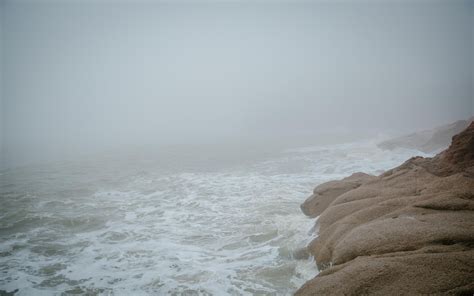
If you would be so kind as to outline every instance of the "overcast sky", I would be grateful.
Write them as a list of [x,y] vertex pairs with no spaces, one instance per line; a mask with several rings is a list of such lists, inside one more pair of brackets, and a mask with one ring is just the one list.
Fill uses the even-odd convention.
[[38,160],[72,156],[76,153],[132,145],[206,143],[232,141],[244,144],[259,139],[292,139],[295,135],[368,130],[414,130],[469,117],[473,114],[473,46],[474,32],[473,1],[337,1],[287,2],[266,1],[254,2],[142,2],[84,1],[7,1],[1,4],[2,105],[1,124],[4,163],[10,166]]

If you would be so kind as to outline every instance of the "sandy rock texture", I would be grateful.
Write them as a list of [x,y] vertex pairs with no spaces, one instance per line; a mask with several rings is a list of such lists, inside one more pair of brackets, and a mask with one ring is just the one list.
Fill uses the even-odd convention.
[[341,180],[337,181],[331,181],[320,185],[315,188],[312,195],[303,203],[300,207],[304,214],[310,217],[315,217],[320,215],[324,209],[326,209],[333,200],[338,196],[344,193],[359,187],[360,186],[371,179],[375,179],[376,177],[363,173],[355,173],[350,176]]
[[302,211],[310,217],[318,216],[319,235],[308,247],[309,252],[314,256],[321,273],[298,290],[295,295],[474,295],[474,121],[464,131],[453,137],[450,148],[432,158],[415,157],[377,177],[363,174],[355,174],[345,179],[320,185],[302,206]]
[[379,143],[378,146],[383,149],[391,150],[398,147],[419,150],[426,153],[436,152],[447,148],[451,142],[451,138],[465,129],[474,119],[474,118],[466,120],[460,120],[448,125],[441,126],[431,130],[422,131],[399,137]]

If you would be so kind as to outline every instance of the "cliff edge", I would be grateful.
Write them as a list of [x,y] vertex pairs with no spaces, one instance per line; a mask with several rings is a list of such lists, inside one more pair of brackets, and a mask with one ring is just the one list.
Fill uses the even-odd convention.
[[474,121],[466,129],[454,137],[449,148],[432,158],[413,157],[398,167],[377,176],[358,173],[339,181],[332,181],[318,186],[302,206],[303,212],[310,217],[318,216],[319,235],[308,247],[309,252],[314,256],[321,273],[297,290],[296,295],[411,295],[415,294],[446,295],[472,295],[474,291]]

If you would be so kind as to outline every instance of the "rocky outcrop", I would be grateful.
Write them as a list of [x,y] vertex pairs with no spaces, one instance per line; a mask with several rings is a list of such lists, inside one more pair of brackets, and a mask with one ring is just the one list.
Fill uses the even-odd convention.
[[[452,143],[448,149],[432,158],[417,157],[410,159],[400,166],[377,177],[358,174],[345,179],[320,185],[302,206],[303,212],[310,216],[318,215],[319,236],[308,245],[308,250],[315,258],[321,273],[298,290],[296,295],[411,295],[415,294],[452,295],[473,295],[474,288],[474,122],[468,128],[453,138]],[[331,191],[327,188],[334,188],[331,194],[323,194]]]
[[312,195],[300,206],[301,209],[304,214],[310,217],[315,217],[320,215],[324,209],[328,207],[331,202],[338,196],[346,192],[356,188],[375,177],[364,173],[355,173],[350,176],[339,181],[331,181],[320,185],[315,188]]
[[383,149],[392,150],[399,147],[402,148],[415,149],[427,153],[439,151],[446,148],[450,143],[452,137],[465,129],[473,119],[473,118],[466,120],[460,120],[448,125],[441,126],[431,130],[427,130],[410,134],[408,135],[399,137],[379,143],[378,146]]

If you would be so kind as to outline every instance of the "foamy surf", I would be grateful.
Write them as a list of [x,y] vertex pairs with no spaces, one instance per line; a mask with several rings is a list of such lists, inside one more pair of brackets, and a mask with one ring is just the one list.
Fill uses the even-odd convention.
[[28,168],[3,172],[1,188],[2,210],[0,220],[0,290],[8,292],[17,291],[17,295],[46,295],[67,293],[109,295],[145,295],[152,294],[191,295],[289,295],[318,272],[312,259],[296,259],[294,254],[312,239],[314,221],[305,217],[299,210],[299,206],[317,184],[361,171],[375,174],[399,164],[419,152],[410,150],[382,151],[372,142],[355,143],[294,149],[250,163],[209,170],[195,170],[168,173],[156,168],[139,171],[125,167],[115,174],[84,166],[52,166],[33,170]]

